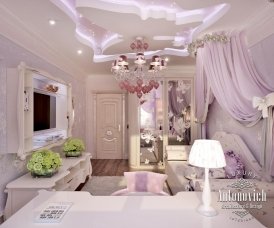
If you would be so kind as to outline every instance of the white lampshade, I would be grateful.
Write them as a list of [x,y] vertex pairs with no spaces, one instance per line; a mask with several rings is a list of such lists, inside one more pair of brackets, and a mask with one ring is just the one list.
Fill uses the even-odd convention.
[[225,156],[221,145],[219,141],[202,139],[203,140],[195,140],[190,152],[189,157],[189,163],[194,166],[201,167],[205,168],[205,178],[203,191],[202,198],[202,204],[198,208],[199,213],[205,216],[213,216],[217,215],[217,211],[211,206],[211,194],[209,180],[209,168],[220,168],[226,166]]
[[201,140],[195,140],[195,141],[191,149],[189,156],[189,163],[194,166],[206,168],[218,168],[225,167],[226,163],[223,150],[221,145],[219,141],[215,140],[199,139]]

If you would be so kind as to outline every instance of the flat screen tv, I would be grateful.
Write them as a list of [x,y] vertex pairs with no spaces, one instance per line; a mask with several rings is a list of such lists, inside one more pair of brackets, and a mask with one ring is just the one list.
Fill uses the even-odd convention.
[[54,96],[49,95],[36,92],[34,92],[34,103],[33,101],[34,107],[34,113],[33,111],[34,117],[34,121],[33,125],[34,127],[34,131],[46,130],[49,129],[56,128],[56,97]]

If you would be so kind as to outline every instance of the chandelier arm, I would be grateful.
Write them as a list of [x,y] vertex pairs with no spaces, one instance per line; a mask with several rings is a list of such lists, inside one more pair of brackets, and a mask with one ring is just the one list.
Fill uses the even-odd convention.
[[144,53],[149,46],[142,37],[137,37],[130,45],[131,49],[136,51],[136,55],[134,63],[136,65],[132,68],[129,67],[129,63],[126,55],[120,55],[112,64],[111,71],[115,78],[119,83],[119,87],[131,93],[136,93],[140,99],[144,94],[149,93],[153,89],[158,89],[159,85],[159,81],[162,77],[160,73],[165,70],[167,65],[167,60],[163,59],[158,55],[153,55],[149,66],[146,65],[146,61]]

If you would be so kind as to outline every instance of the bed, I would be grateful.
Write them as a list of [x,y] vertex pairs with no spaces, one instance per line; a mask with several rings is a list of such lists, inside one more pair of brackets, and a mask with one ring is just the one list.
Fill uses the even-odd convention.
[[[166,173],[168,177],[167,181],[172,193],[175,194],[180,191],[190,191],[188,190],[200,191],[202,190],[203,178],[198,178],[202,176],[200,168],[193,167],[189,165],[187,161],[191,146],[166,146],[166,158],[165,162],[166,166]],[[250,179],[258,185],[258,187],[268,189],[269,196],[274,197],[274,185],[266,182],[260,181],[262,174],[262,170],[259,164],[254,157],[246,145],[241,138],[237,135],[233,134],[229,134],[225,132],[216,132],[212,139],[220,141],[224,151],[232,151],[239,156],[244,164],[245,169],[244,178]],[[229,182],[235,182],[235,179],[219,179],[219,174],[214,174],[211,178],[211,187],[212,191],[217,191],[221,188],[223,188],[229,184]]]
[[165,161],[165,172],[168,176],[167,181],[169,187],[173,195],[181,191],[186,191],[190,190],[189,187],[189,180],[185,178],[186,174],[186,170],[188,167],[188,163],[187,161],[191,146],[167,146],[166,148]]
[[[243,180],[248,179],[247,181],[253,185],[251,189],[256,189],[256,191],[264,190],[266,193],[266,201],[259,203],[262,207],[260,210],[248,208],[248,212],[257,219],[264,225],[267,227],[273,227],[274,201],[274,182],[270,183],[261,180],[262,174],[262,169],[244,142],[238,135],[225,133],[226,132],[216,132],[213,139],[220,141],[224,151],[229,151],[231,150],[241,157],[245,167],[245,175]],[[166,158],[165,162],[166,166],[166,173],[168,176],[167,181],[173,195],[174,195],[181,191],[202,191],[203,187],[203,179],[195,179],[200,174],[195,172],[195,168],[190,166],[187,161],[191,146],[185,146],[180,147],[172,146],[168,146],[166,149]],[[227,190],[234,191],[231,187],[237,180],[233,179],[215,179],[211,178],[210,181],[211,191]],[[190,175],[189,169],[193,173]]]

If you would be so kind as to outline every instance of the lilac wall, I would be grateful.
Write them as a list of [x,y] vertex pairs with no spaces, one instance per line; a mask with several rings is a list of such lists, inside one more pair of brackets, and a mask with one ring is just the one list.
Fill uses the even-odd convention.
[[[247,145],[252,152],[256,159],[259,161],[262,144],[262,120],[256,125],[252,127],[248,128],[244,126],[240,123],[232,118],[226,111],[222,109],[216,100],[215,100],[209,109],[208,117],[207,122],[207,137],[211,138],[216,131],[225,131],[230,133],[234,133],[240,135]],[[258,43],[250,48],[250,53],[254,61],[256,67],[261,74],[266,78],[268,83],[274,83],[274,65],[273,61],[274,57],[274,35],[271,35],[262,41]]]
[[75,121],[72,132],[73,136],[85,139],[85,133],[86,119],[85,110],[86,106],[85,85],[85,79],[78,79],[64,72],[40,58],[27,51],[4,37],[0,36],[0,55],[3,48],[7,48],[9,50],[4,57],[0,56],[0,215],[3,212],[7,195],[4,191],[7,183],[26,173],[26,161],[19,161],[15,154],[6,154],[5,149],[6,151],[7,129],[6,116],[8,115],[6,106],[7,102],[6,97],[8,91],[16,91],[16,88],[7,88],[6,84],[6,80],[8,76],[6,73],[6,68],[15,68],[19,65],[20,61],[24,61],[29,66],[40,69],[47,72],[72,84],[72,95],[75,102]]
[[251,55],[255,64],[256,67],[261,74],[266,78],[268,83],[274,84],[274,34],[265,39],[261,42],[255,45],[250,48]]

